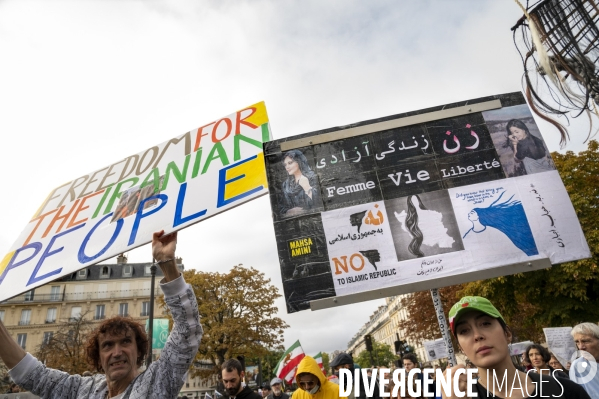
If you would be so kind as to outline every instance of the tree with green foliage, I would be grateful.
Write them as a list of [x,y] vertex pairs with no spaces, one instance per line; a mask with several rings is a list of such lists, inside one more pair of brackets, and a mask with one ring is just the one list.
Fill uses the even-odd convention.
[[556,166],[574,207],[591,252],[592,258],[555,265],[549,269],[536,271],[469,283],[459,294],[466,295],[481,295],[492,301],[511,326],[520,326],[515,332],[517,340],[533,339],[539,341],[542,337],[542,327],[571,326],[584,321],[598,322],[599,316],[599,143],[593,140],[588,143],[588,149],[577,154],[571,151],[561,154],[556,152],[552,153]]
[[[381,343],[373,341],[372,360],[369,352],[365,350],[360,353],[357,358],[354,358],[355,363],[357,363],[360,367],[365,368],[369,368],[373,366],[378,367],[387,367],[391,366],[394,361],[399,358],[391,351],[391,347],[385,343]],[[374,361],[374,364],[371,362]]]
[[[251,267],[247,268],[239,264],[226,273],[212,273],[199,271],[192,269],[184,272],[185,279],[191,286],[197,299],[201,322],[204,332],[196,358],[197,362],[210,362],[212,367],[192,368],[190,372],[192,376],[208,377],[220,371],[220,366],[225,360],[241,356],[267,359],[271,350],[282,349],[284,329],[289,327],[281,318],[275,316],[279,309],[273,304],[280,295],[279,291],[263,273]],[[165,309],[164,298],[159,299]],[[168,318],[172,320],[171,314],[167,312]],[[264,367],[269,367],[265,362]]]
[[275,369],[278,363],[284,352],[281,347],[281,349],[267,350],[266,354],[258,358],[256,356],[246,357],[246,364],[258,364],[258,359],[260,360],[260,363],[262,375],[262,382],[270,382],[271,379],[275,377]]

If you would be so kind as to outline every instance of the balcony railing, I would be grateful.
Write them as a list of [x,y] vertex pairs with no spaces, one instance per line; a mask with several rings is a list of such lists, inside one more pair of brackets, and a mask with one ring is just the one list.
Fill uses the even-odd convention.
[[56,323],[56,319],[46,319],[45,322],[45,324],[51,324]]
[[[150,297],[150,288],[145,289],[139,289],[115,291],[92,292],[56,294],[50,294],[20,295],[0,303],[0,304],[19,303],[61,302],[73,302],[91,300],[116,299],[121,298],[127,298]],[[162,295],[162,291],[157,287],[155,291],[156,296]]]
[[118,315],[121,317],[129,317],[129,314],[127,313],[119,313]]
[[145,317],[149,316],[149,311],[142,311],[140,314],[141,317]]
[[100,320],[105,319],[105,315],[94,315],[94,320]]
[[18,323],[18,325],[23,326],[28,325],[32,322],[29,320],[20,320]]

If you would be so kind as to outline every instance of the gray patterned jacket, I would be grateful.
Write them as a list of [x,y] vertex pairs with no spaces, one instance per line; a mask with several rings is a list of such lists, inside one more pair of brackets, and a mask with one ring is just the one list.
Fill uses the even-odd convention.
[[[159,359],[133,381],[126,390],[123,399],[159,398],[163,399],[176,398],[184,382],[184,375],[188,370],[197,352],[203,332],[200,322],[197,303],[193,291],[182,276],[168,283],[161,284],[161,288],[165,295],[165,301],[173,316],[174,325]],[[54,399],[77,398],[106,399],[108,389],[105,375],[100,374],[90,377],[69,374],[58,370],[47,368],[29,353],[10,372],[11,378],[19,385],[43,398]]]

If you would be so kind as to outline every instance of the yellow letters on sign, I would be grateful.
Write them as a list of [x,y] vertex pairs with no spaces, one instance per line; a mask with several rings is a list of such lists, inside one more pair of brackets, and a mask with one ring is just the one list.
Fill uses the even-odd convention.
[[[226,180],[229,181],[239,176],[243,176],[243,177],[235,181],[228,183],[225,188],[224,199],[226,201],[239,195],[261,186],[268,189],[268,186],[264,164],[264,157],[263,153],[258,153],[255,159],[242,163],[226,171]],[[259,103],[263,105],[265,103]]]

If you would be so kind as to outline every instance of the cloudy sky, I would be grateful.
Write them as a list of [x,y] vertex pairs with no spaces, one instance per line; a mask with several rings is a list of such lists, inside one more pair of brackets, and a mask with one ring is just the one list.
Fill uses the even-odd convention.
[[[0,162],[3,172],[3,193],[0,204],[4,212],[0,240],[0,253],[4,254],[52,188],[259,101],[266,101],[273,136],[277,138],[462,100],[520,90],[522,69],[510,29],[522,14],[513,1],[448,0],[428,1],[343,0],[335,1],[118,1],[0,1]],[[269,200],[264,197],[182,231],[178,250],[187,268],[222,272],[239,263],[261,269],[282,292]],[[287,315],[282,298],[277,303],[282,318],[291,326],[285,333],[286,345],[299,338],[307,354],[342,349],[382,300],[368,302],[336,309]],[[540,124],[550,150],[559,150],[557,131]],[[146,246],[128,253],[131,262],[151,261],[150,249]],[[573,129],[573,139],[567,149],[581,151],[586,131]]]

